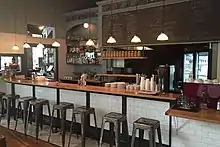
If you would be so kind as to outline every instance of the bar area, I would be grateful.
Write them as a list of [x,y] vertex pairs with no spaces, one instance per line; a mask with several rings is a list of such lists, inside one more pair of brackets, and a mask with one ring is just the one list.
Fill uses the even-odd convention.
[[[0,147],[108,147],[220,147],[220,121],[220,41],[219,28],[220,22],[217,18],[219,2],[207,0],[133,0],[121,0],[83,1],[79,2],[68,0],[62,2],[55,0],[52,6],[49,2],[30,2],[23,0],[19,7],[22,11],[17,12],[11,5],[10,9],[14,12],[7,17],[13,19],[13,34],[7,26],[12,21],[6,20],[0,26],[0,63],[1,67],[0,76]],[[41,7],[41,11],[35,9],[36,6]]]

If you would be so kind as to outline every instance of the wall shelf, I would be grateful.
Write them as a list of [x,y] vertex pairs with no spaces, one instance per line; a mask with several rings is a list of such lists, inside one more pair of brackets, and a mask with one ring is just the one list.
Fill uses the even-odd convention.
[[102,60],[115,59],[147,59],[147,57],[101,57]]

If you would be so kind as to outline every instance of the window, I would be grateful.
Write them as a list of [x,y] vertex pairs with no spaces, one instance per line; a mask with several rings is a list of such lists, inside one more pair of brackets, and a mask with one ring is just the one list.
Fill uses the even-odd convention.
[[[12,60],[13,56],[0,56],[1,68],[1,70],[5,70],[5,66],[8,67],[11,62],[12,64]],[[21,70],[21,57],[16,56],[15,59],[15,60],[19,67],[20,72]]]

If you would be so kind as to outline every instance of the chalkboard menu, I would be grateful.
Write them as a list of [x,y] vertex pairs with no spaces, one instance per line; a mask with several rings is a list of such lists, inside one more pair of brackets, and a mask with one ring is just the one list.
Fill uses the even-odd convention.
[[[193,0],[174,4],[166,5],[165,9],[165,13],[164,26],[162,22],[162,7],[154,7],[143,9],[136,11],[131,11],[119,13],[113,15],[113,35],[117,41],[116,45],[131,45],[130,41],[132,37],[136,34],[141,38],[143,44],[156,44],[161,42],[155,40],[162,30],[163,26],[166,34],[169,36],[169,40],[165,43],[173,42],[171,43],[180,42],[205,41],[212,40],[220,40],[220,19],[217,19],[218,12],[220,1],[214,0]],[[104,46],[107,46],[106,40],[108,39],[110,30],[110,15],[103,15],[103,31],[102,42]]]

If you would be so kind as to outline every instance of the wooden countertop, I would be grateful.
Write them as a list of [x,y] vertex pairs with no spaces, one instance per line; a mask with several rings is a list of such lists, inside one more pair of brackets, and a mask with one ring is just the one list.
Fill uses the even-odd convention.
[[178,94],[169,93],[156,95],[148,95],[138,94],[138,91],[132,91],[124,89],[112,88],[97,86],[88,86],[90,85],[84,86],[80,86],[76,84],[71,84],[59,82],[38,81],[36,82],[35,82],[31,80],[6,80],[6,82],[17,84],[27,85],[34,86],[38,86],[45,87],[62,89],[78,91],[91,92],[95,93],[108,94],[123,96],[133,97],[137,97],[143,99],[152,99],[164,101],[175,101],[178,96]]
[[213,123],[217,123],[220,124],[220,112],[216,110],[212,109],[204,110],[202,110],[198,112],[192,112],[180,110],[170,109],[164,113],[167,115],[177,117],[181,117],[183,118],[195,120],[209,122]]

